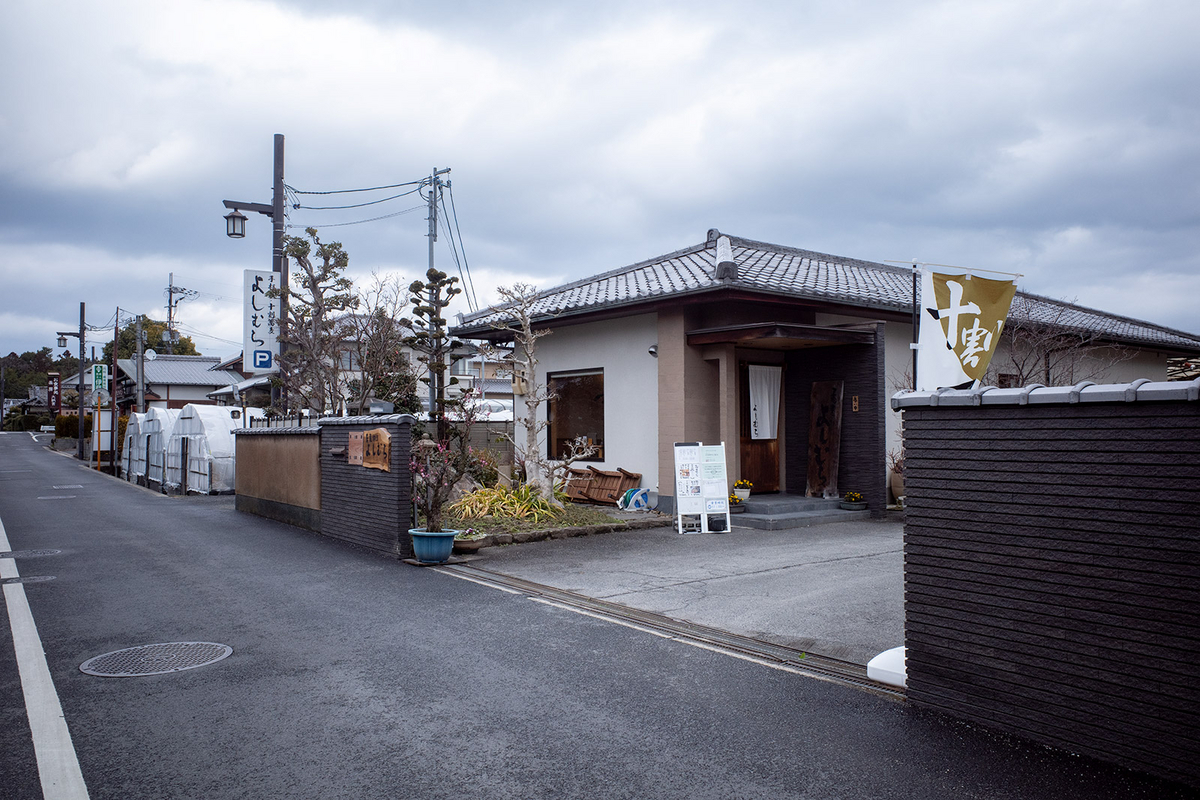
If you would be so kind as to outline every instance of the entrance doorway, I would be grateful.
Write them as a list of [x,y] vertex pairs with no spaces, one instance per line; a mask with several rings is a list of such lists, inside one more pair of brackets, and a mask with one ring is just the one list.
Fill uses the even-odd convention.
[[780,491],[780,452],[779,439],[753,439],[751,432],[751,413],[749,381],[749,364],[742,361],[739,365],[739,436],[740,472],[741,478],[751,481],[755,493]]

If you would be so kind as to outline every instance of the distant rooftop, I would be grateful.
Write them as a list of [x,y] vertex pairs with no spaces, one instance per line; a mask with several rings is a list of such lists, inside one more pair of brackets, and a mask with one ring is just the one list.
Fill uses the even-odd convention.
[[[153,360],[146,360],[144,364],[146,384],[194,385],[215,387],[237,383],[243,379],[239,373],[215,369],[221,362],[221,358],[213,356],[159,355]],[[117,360],[118,367],[131,379],[136,376],[136,367],[135,360],[131,358]]]
[[[533,305],[536,320],[544,322],[608,309],[629,308],[659,300],[731,289],[747,292],[821,300],[840,305],[880,311],[906,312],[912,307],[911,269],[734,237],[713,230],[705,243],[540,292]],[[1200,336],[1024,292],[1017,293],[1024,302],[1014,302],[1010,318],[1025,318],[1062,328],[1082,331],[1114,342],[1200,353]],[[502,306],[494,306],[465,316],[455,335],[466,336],[484,334],[506,319]],[[717,278],[716,240],[721,236],[728,236],[737,270],[735,278]]]

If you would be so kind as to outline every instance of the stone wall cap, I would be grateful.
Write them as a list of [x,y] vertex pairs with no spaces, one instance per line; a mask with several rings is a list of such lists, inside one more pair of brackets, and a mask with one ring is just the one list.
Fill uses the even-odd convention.
[[342,417],[323,417],[318,420],[318,424],[322,426],[329,425],[361,425],[384,424],[411,424],[418,421],[416,417],[410,414],[392,414],[388,415],[369,415]]
[[321,429],[317,426],[291,426],[293,427],[259,428],[242,428],[231,431],[235,435],[282,435],[311,434],[319,434]]
[[901,391],[891,397],[892,410],[922,407],[955,407],[1009,405],[1043,405],[1089,403],[1163,402],[1171,401],[1200,402],[1200,378],[1189,381],[1166,381],[1156,382],[1142,378],[1129,383],[1099,385],[1086,381],[1067,387],[1048,387],[1037,385],[1021,388],[1002,389],[988,386],[977,389],[940,389],[936,391]]

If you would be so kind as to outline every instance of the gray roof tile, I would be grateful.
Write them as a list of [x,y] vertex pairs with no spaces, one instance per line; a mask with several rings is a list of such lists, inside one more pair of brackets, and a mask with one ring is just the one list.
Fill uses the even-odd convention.
[[[738,278],[726,281],[714,278],[716,257],[715,238],[706,243],[540,292],[532,307],[536,318],[540,320],[623,306],[633,306],[662,298],[727,288],[814,299],[874,310],[907,311],[911,306],[911,269],[749,240],[730,236],[733,256],[738,266]],[[1058,327],[1078,330],[1119,342],[1200,352],[1200,336],[1019,291],[1024,302],[1014,304],[1010,317],[1024,317]],[[465,316],[455,333],[466,336],[491,330],[492,324],[505,320],[501,305]]]
[[[217,357],[173,355],[159,355],[152,361],[145,361],[145,378],[147,385],[190,385],[219,387],[242,381],[242,376],[235,372],[213,369],[222,361]],[[118,367],[131,379],[136,376],[136,366],[133,358],[128,359],[118,359]]]

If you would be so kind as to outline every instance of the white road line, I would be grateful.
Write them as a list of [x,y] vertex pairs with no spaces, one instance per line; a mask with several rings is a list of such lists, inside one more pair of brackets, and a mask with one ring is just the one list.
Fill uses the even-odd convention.
[[[43,795],[48,800],[86,800],[89,796],[62,709],[45,657],[44,651],[23,586],[18,583],[3,585],[20,678],[30,725]],[[0,559],[0,578],[20,577],[13,559]],[[0,519],[0,551],[9,553],[12,549]]]

